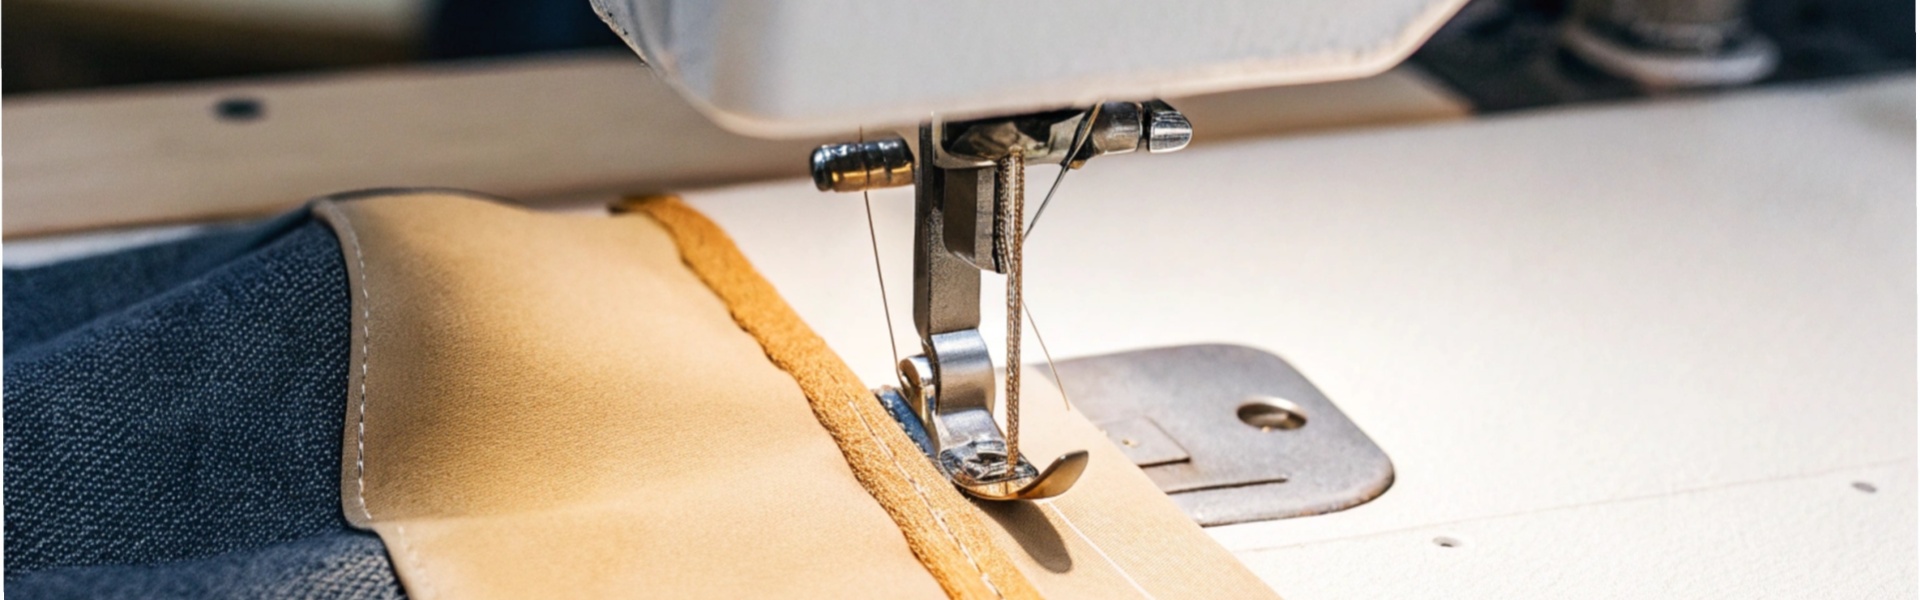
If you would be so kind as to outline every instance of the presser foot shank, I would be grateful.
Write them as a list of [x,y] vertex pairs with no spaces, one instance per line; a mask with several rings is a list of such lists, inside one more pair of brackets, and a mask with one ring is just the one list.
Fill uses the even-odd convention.
[[913,409],[895,416],[921,444],[929,459],[963,492],[984,500],[1033,500],[1058,496],[1073,487],[1090,460],[1086,451],[1068,452],[1039,469],[1019,454],[1018,380],[1010,376],[1007,394],[1008,427],[1004,433],[992,415],[996,398],[994,365],[980,331],[981,271],[1008,274],[1009,358],[1017,363],[1022,305],[1019,287],[1022,243],[1030,226],[1024,222],[1024,165],[1029,161],[1057,161],[1063,169],[1078,168],[1094,156],[1142,151],[1156,153],[1182,149],[1191,137],[1191,126],[1180,112],[1158,100],[1146,102],[1108,102],[1083,110],[1061,110],[1006,117],[922,124],[915,148],[898,138],[825,145],[812,154],[812,175],[819,190],[849,192],[912,184],[915,188],[914,323],[925,353],[900,361],[901,390],[875,390],[883,403],[894,397]]

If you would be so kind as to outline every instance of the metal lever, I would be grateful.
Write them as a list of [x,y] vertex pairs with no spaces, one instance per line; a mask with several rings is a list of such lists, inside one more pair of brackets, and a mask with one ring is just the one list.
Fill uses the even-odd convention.
[[[903,185],[910,170],[915,188],[914,323],[925,353],[902,360],[898,368],[909,415],[896,415],[910,433],[922,428],[926,435],[914,437],[937,467],[964,493],[986,500],[1036,500],[1060,495],[1072,487],[1087,467],[1086,451],[1067,452],[1040,469],[1019,455],[994,418],[996,372],[986,344],[979,331],[981,270],[1004,273],[1018,257],[1006,248],[1024,234],[1017,213],[1009,219],[995,192],[1019,181],[995,176],[1022,157],[1077,168],[1093,156],[1137,151],[1164,152],[1182,149],[1192,134],[1186,119],[1162,101],[1144,103],[1108,102],[1091,111],[1070,110],[952,123],[930,123],[920,126],[917,157],[900,138],[823,146],[813,154],[813,177],[820,190],[858,191]],[[882,388],[875,393],[886,404],[894,391]],[[1009,311],[1018,311],[1018,295],[1012,296]],[[1010,156],[1017,157],[1011,163],[995,164]]]

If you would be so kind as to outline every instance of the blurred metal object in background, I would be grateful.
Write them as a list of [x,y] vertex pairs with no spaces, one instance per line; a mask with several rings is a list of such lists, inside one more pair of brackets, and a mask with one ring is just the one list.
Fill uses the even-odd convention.
[[1564,48],[1598,69],[1652,90],[1739,85],[1755,82],[1772,73],[1779,61],[1779,47],[1753,29],[1748,21],[1748,0],[1580,0],[1575,4],[1573,17],[1561,36]]
[[1472,0],[1413,56],[1410,62],[1443,80],[1483,112],[1630,98],[1663,91],[1804,81],[1913,69],[1915,3],[1892,0]]

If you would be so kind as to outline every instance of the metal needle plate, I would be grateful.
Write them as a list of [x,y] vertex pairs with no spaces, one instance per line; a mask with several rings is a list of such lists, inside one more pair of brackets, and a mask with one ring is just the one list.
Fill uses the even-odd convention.
[[1386,454],[1297,371],[1277,356],[1256,349],[1227,345],[1197,345],[1144,350],[1058,362],[1058,372],[1075,405],[1186,512],[1202,525],[1218,525],[1328,513],[1363,504],[1384,492],[1393,480],[1393,468]]

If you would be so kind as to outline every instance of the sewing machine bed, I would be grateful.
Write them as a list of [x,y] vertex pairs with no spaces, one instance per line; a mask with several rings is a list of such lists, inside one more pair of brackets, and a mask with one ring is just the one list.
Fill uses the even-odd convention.
[[[1211,143],[1155,159],[1120,157],[1070,177],[1027,251],[1027,300],[1056,358],[1183,344],[1228,342],[1276,353],[1305,375],[1393,459],[1394,484],[1373,502],[1329,515],[1215,527],[1208,531],[1286,598],[1908,596],[1916,593],[1914,79],[1908,75],[1447,121]],[[868,383],[894,380],[859,198],[816,194],[807,180],[792,180],[686,192],[687,201],[719,223],[794,307]],[[896,317],[908,309],[911,191],[874,191],[877,231]],[[577,166],[575,197],[598,203],[625,191],[605,168]],[[10,213],[58,230],[64,222],[11,203]],[[988,297],[982,319],[991,342],[1002,319]],[[15,190],[33,208],[56,182]],[[893,331],[903,348],[915,343],[907,327]],[[367,167],[332,153],[341,170]],[[34,249],[12,237],[8,251]]]
[[[1056,358],[1198,342],[1238,343],[1280,354],[1305,374],[1392,457],[1396,481],[1379,499],[1344,512],[1209,530],[1287,598],[1712,597],[1889,597],[1913,594],[1916,577],[1914,79],[1898,76],[1302,137],[1238,141],[1140,161],[1127,156],[1071,176],[1029,246],[1027,298]],[[859,199],[815,194],[804,180],[688,193],[687,200],[717,220],[810,323],[872,383],[892,378],[878,297],[848,293],[875,287]],[[909,296],[910,191],[875,191],[873,205],[896,316]]]

